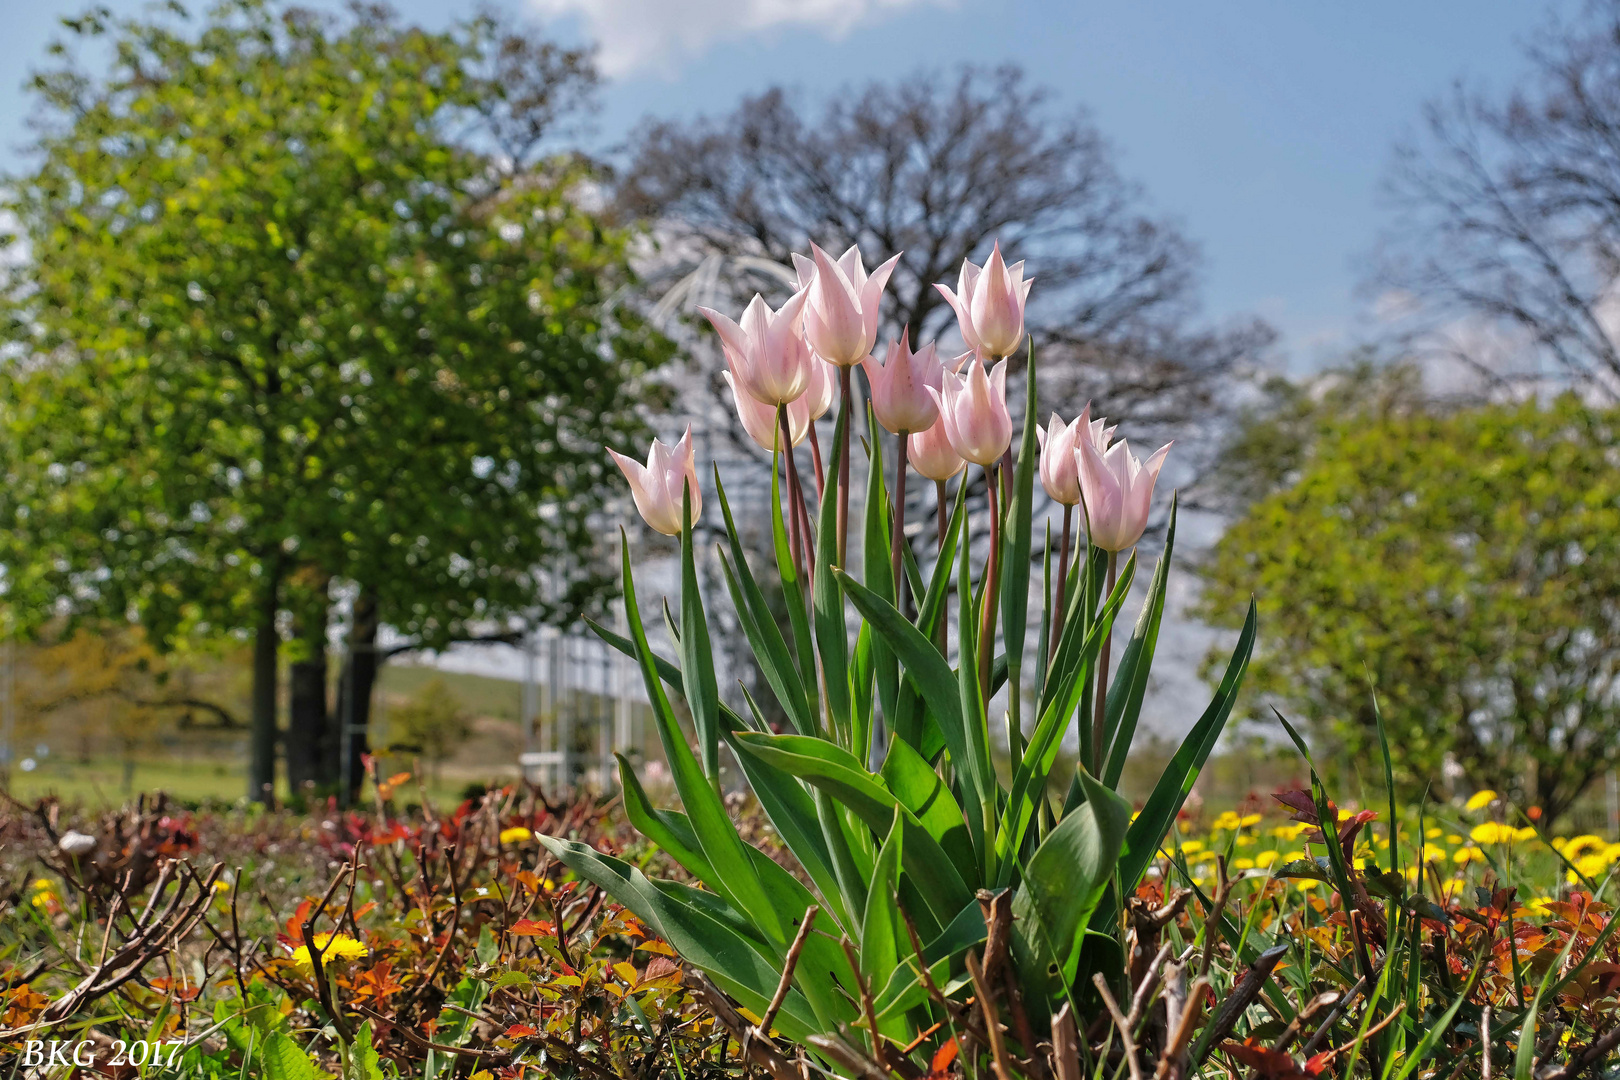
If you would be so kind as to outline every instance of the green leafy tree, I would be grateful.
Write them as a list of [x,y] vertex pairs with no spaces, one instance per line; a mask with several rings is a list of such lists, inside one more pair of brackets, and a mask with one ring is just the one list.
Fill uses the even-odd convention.
[[1324,420],[1287,485],[1257,501],[1220,539],[1208,568],[1203,615],[1219,624],[1237,599],[1256,594],[1265,632],[1250,678],[1259,696],[1298,712],[1336,740],[1352,763],[1379,760],[1373,690],[1386,721],[1399,782],[1415,793],[1439,778],[1449,754],[1475,785],[1501,789],[1557,818],[1598,778],[1620,761],[1620,578],[1620,417],[1565,396],[1551,403],[1474,408],[1440,415],[1408,407],[1404,413],[1365,409]]
[[[613,301],[627,280],[626,237],[581,207],[591,175],[569,155],[497,158],[480,118],[502,114],[498,34],[487,21],[432,35],[365,8],[343,22],[259,0],[234,0],[200,20],[113,21],[100,14],[67,23],[74,34],[114,44],[112,67],[94,78],[67,65],[34,78],[41,114],[38,167],[13,181],[5,200],[28,258],[8,273],[5,311],[21,358],[6,371],[1,556],[13,602],[24,619],[64,613],[137,618],[160,644],[187,632],[236,632],[255,640],[250,796],[274,780],[277,666],[283,635],[296,622],[309,654],[324,646],[330,587],[356,587],[354,698],[369,697],[376,625],[389,623],[425,646],[503,629],[512,616],[569,614],[607,587],[590,569],[596,542],[589,521],[603,491],[602,442],[630,443],[638,427],[631,382],[666,355],[667,346]],[[540,595],[545,574],[585,569],[573,593]]]

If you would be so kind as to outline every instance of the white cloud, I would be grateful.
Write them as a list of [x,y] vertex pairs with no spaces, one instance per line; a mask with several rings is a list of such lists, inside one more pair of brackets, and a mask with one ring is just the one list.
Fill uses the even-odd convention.
[[712,43],[736,40],[780,27],[804,27],[836,39],[875,14],[939,0],[529,0],[530,7],[544,17],[578,17],[587,33],[601,45],[599,63],[606,74],[616,76],[649,69],[671,70],[678,60],[697,55]]

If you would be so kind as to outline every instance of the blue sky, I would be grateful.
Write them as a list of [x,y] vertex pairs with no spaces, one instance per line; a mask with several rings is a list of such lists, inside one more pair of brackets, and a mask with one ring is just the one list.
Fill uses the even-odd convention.
[[[1064,102],[1085,105],[1113,144],[1123,171],[1143,184],[1155,211],[1176,218],[1205,252],[1204,313],[1217,320],[1258,312],[1283,331],[1283,354],[1296,371],[1327,361],[1372,330],[1355,290],[1385,215],[1378,191],[1395,140],[1415,127],[1422,103],[1460,77],[1489,86],[1506,86],[1525,69],[1520,46],[1555,13],[1570,13],[1573,0],[1429,0],[1348,4],[1275,0],[1112,0],[514,0],[569,40],[598,39],[612,80],[603,91],[597,141],[612,146],[645,115],[678,116],[727,111],[740,96],[779,81],[820,96],[846,85],[928,66],[1020,61]],[[83,8],[78,0],[6,0],[9,45],[0,64],[0,171],[20,168],[27,100],[19,88],[54,32],[56,18]],[[455,0],[395,0],[403,15],[439,26],[472,6]],[[131,0],[108,0],[116,11],[140,10]]]

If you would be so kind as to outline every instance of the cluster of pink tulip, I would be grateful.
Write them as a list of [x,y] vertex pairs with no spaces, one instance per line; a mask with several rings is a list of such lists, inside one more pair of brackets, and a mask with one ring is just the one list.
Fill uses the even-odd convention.
[[[814,423],[832,407],[835,375],[842,410],[852,407],[851,372],[858,365],[865,371],[875,420],[897,438],[898,460],[893,509],[893,570],[899,583],[907,465],[937,485],[941,536],[945,528],[945,483],[971,461],[985,470],[992,532],[987,580],[995,582],[999,554],[996,468],[1009,463],[1012,423],[1006,400],[1007,357],[1023,343],[1025,306],[1032,281],[1025,279],[1022,262],[1006,266],[997,244],[983,268],[965,260],[955,291],[942,283],[936,287],[954,312],[968,351],[948,363],[940,361],[934,342],[912,351],[906,332],[889,344],[882,362],[874,354],[882,293],[900,255],[867,272],[857,246],[835,260],[814,244],[810,259],[794,254],[799,289],[775,312],[756,294],[737,323],[713,309],[699,309],[718,332],[728,369],[725,374],[744,428],[763,449],[784,451],[810,438],[818,491],[826,481]],[[1091,419],[1089,403],[1071,424],[1053,413],[1048,429],[1041,431],[1040,479],[1049,497],[1065,507],[1058,604],[1061,613],[1073,507],[1082,506],[1091,543],[1113,554],[1136,545],[1146,526],[1151,493],[1170,445],[1140,462],[1103,419]],[[629,483],[638,509],[651,528],[671,536],[681,532],[683,488],[690,487],[694,521],[701,508],[690,428],[673,449],[654,440],[645,465],[609,450]],[[793,454],[788,452],[788,485],[795,560],[809,544],[809,520]],[[849,472],[847,439],[837,467],[837,565],[845,565]]]

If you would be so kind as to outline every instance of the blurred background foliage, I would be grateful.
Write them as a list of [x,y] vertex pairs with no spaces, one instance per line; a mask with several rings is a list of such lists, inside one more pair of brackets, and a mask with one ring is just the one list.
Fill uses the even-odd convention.
[[1251,673],[1250,694],[1256,719],[1267,719],[1272,704],[1317,724],[1345,753],[1329,757],[1351,771],[1379,760],[1374,708],[1381,706],[1396,753],[1397,780],[1411,797],[1493,787],[1556,820],[1615,765],[1620,752],[1620,706],[1613,689],[1620,666],[1620,489],[1616,413],[1588,407],[1571,394],[1549,401],[1440,411],[1382,391],[1410,380],[1408,372],[1350,373],[1360,399],[1351,403],[1337,386],[1303,409],[1297,400],[1249,431],[1223,467],[1241,472],[1248,453],[1276,462],[1279,446],[1292,458],[1221,538],[1208,562],[1202,615],[1222,623],[1233,601],[1254,591],[1268,632]]
[[[1390,334],[1321,374],[1284,376],[1263,320],[1213,326],[1199,316],[1199,247],[1124,171],[1094,122],[1013,67],[883,77],[824,101],[772,86],[717,115],[644,124],[608,159],[582,152],[599,76],[592,55],[499,12],[430,32],[373,6],[329,16],[266,0],[232,0],[192,15],[85,13],[32,76],[36,139],[27,170],[3,185],[10,255],[0,267],[0,548],[18,760],[47,736],[55,751],[16,783],[85,783],[84,793],[150,781],[218,796],[250,744],[249,796],[337,788],[345,717],[361,729],[348,750],[427,745],[394,729],[434,675],[389,661],[465,641],[511,641],[601,607],[614,593],[603,563],[604,507],[621,496],[598,448],[644,446],[647,431],[695,414],[714,456],[754,453],[722,397],[713,343],[686,318],[692,304],[785,287],[770,267],[810,239],[903,251],[883,332],[935,333],[946,317],[931,286],[1000,237],[1040,266],[1029,324],[1043,355],[1042,393],[1070,415],[1089,397],[1134,440],[1176,437],[1182,507],[1211,515],[1199,617],[1219,628],[1257,592],[1263,625],[1248,714],[1257,722],[1205,785],[1282,784],[1291,766],[1274,763],[1272,704],[1312,725],[1342,751],[1322,760],[1371,783],[1373,690],[1396,737],[1397,782],[1416,794],[1492,787],[1552,815],[1591,811],[1615,756],[1613,407],[1620,370],[1610,298],[1620,256],[1620,185],[1604,137],[1620,123],[1620,4],[1599,4],[1538,40],[1520,86],[1434,101],[1390,172],[1394,212],[1369,283],[1401,313]],[[442,764],[450,788],[523,748],[515,686],[451,674],[433,714],[471,725]],[[736,650],[736,627],[717,626],[717,651]]]

